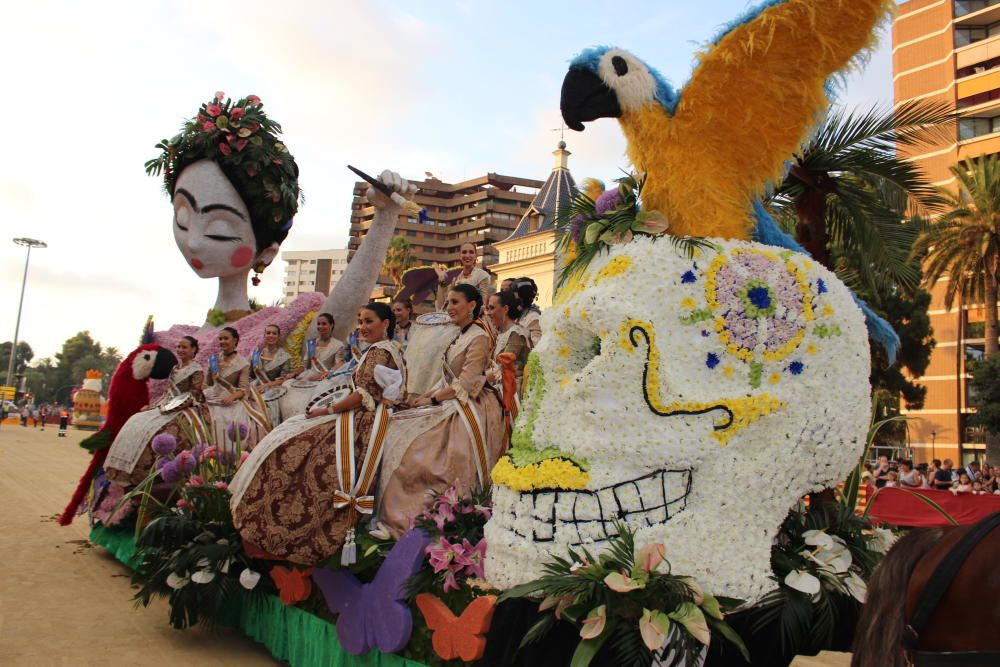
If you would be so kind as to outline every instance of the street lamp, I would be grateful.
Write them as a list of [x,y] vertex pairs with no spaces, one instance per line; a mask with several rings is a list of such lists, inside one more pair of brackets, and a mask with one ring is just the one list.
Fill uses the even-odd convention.
[[23,277],[14,337],[10,355],[6,378],[6,385],[11,387],[11,381],[14,374],[15,361],[18,342],[19,328],[22,308],[31,250],[34,248],[43,248],[48,247],[46,243],[42,241],[34,239],[21,237],[12,239],[15,244],[27,247],[27,251]]

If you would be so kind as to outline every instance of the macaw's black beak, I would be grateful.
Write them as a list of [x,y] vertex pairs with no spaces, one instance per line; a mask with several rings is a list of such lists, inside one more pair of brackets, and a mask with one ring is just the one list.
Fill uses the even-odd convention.
[[178,362],[174,354],[166,348],[160,347],[156,354],[156,358],[154,362],[150,376],[151,379],[164,379],[168,378],[172,369],[176,366]]
[[609,87],[594,73],[588,70],[574,68],[569,70],[563,81],[560,106],[564,121],[569,128],[578,131],[584,131],[583,123],[601,118],[619,118],[622,112],[615,92]]

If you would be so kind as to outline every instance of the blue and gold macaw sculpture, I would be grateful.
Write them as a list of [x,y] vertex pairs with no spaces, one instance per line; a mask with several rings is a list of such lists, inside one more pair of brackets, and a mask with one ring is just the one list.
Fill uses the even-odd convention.
[[[802,252],[807,252],[780,229],[759,201],[769,185],[779,180],[791,155],[800,148],[829,105],[827,84],[831,77],[848,67],[854,57],[874,44],[877,26],[895,4],[890,0],[768,0],[733,22],[701,53],[689,83],[677,91],[654,69],[623,49],[602,46],[585,50],[572,61],[562,86],[561,111],[569,128],[583,131],[585,122],[607,117],[617,118],[626,137],[628,154],[635,168],[644,174],[643,207],[661,212],[670,222],[668,234],[753,240]],[[865,314],[871,338],[883,346],[893,363],[900,340],[891,327],[856,298]]]

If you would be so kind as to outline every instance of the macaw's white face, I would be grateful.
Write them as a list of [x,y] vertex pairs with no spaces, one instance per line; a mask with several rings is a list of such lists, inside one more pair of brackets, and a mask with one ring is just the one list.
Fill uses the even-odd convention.
[[783,519],[803,494],[842,482],[862,451],[869,410],[869,350],[863,317],[845,286],[831,273],[804,256],[764,245],[722,240],[690,257],[667,241],[644,238],[617,247],[594,261],[579,282],[563,289],[561,303],[544,312],[542,326],[546,333],[536,349],[510,459],[494,468],[494,514],[486,529],[490,547],[486,573],[491,583],[505,588],[537,576],[549,553],[565,554],[567,547],[582,544],[599,551],[621,520],[637,529],[638,544],[662,542],[675,572],[693,576],[711,592],[754,601],[771,589],[770,547]]
[[247,208],[237,191],[216,162],[209,160],[201,160],[190,165],[182,171],[177,181],[173,198],[174,212],[173,232],[176,243],[188,264],[200,278],[216,278],[248,272],[257,257],[256,242]]
[[627,51],[617,48],[611,48],[603,54],[598,64],[598,76],[615,94],[622,111],[637,111],[644,105],[655,99],[657,83],[647,65]]

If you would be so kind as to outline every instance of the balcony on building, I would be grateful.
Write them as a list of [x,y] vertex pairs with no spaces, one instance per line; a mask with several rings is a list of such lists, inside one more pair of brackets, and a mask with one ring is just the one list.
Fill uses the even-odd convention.
[[980,25],[1000,21],[1000,0],[954,0],[954,20],[956,25]]

